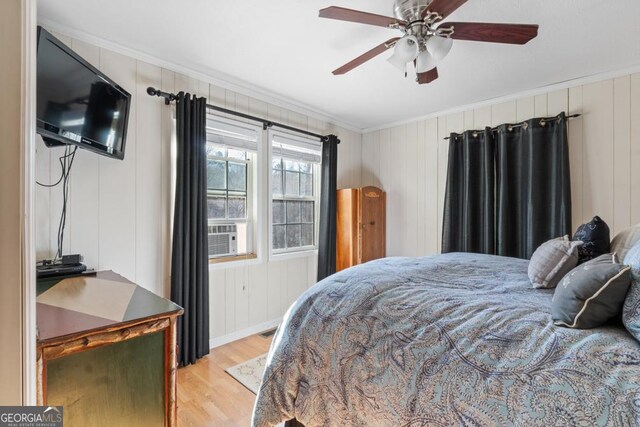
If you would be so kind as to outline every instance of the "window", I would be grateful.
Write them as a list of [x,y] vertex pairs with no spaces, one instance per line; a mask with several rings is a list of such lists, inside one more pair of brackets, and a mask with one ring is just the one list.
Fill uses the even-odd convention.
[[255,231],[257,198],[254,191],[255,183],[259,133],[259,128],[210,116],[207,120],[207,204],[209,227],[209,258],[216,258],[252,254],[257,246],[254,242]]
[[207,143],[207,180],[208,202],[208,219],[213,220],[247,220],[247,198],[248,192],[247,179],[249,160],[248,152],[236,150],[211,143]]
[[273,132],[271,136],[271,204],[272,214],[271,246],[273,253],[291,252],[316,248],[318,211],[320,147],[317,141],[302,140]]

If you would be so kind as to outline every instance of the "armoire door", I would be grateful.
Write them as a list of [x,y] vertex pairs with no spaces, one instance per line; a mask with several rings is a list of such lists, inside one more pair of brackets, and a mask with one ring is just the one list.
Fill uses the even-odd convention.
[[360,192],[359,205],[359,221],[360,225],[359,242],[359,263],[363,263],[372,260],[384,257],[386,245],[385,214],[385,193],[377,187],[363,187]]

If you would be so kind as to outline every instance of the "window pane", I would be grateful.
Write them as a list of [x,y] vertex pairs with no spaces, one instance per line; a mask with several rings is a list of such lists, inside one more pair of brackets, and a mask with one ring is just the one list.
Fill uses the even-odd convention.
[[228,218],[233,219],[246,219],[246,198],[242,198],[230,197],[228,200]]
[[207,201],[208,211],[208,218],[213,219],[225,219],[225,213],[226,197],[209,197]]
[[285,219],[285,208],[284,203],[286,202],[279,200],[274,200],[273,203],[273,223],[276,224],[283,224],[286,222]]
[[301,162],[300,165],[300,171],[306,173],[312,173],[312,165],[311,163]]
[[229,190],[242,191],[246,191],[246,164],[242,164],[229,162],[228,165],[228,174],[229,172],[228,182]]
[[282,160],[280,157],[276,158],[274,157],[272,160],[272,168],[275,169],[282,169]]
[[289,171],[299,171],[299,169],[298,162],[287,160],[285,162],[285,169]]
[[228,149],[228,154],[226,155],[230,158],[232,158],[246,160],[246,152],[232,149]]
[[276,225],[274,226],[273,227],[273,249],[283,249],[286,247],[285,244],[285,232],[286,226],[282,225]]
[[301,173],[300,176],[300,195],[303,196],[313,196],[313,175],[309,174]]
[[207,162],[207,187],[210,189],[226,189],[226,162],[208,159]]
[[207,154],[208,156],[212,156],[225,157],[226,155],[226,148],[223,146],[210,143],[208,143],[207,146]]
[[286,230],[286,240],[288,248],[297,247],[301,246],[301,225],[287,225]]
[[301,202],[301,222],[304,223],[313,223],[314,221],[314,202]]
[[286,219],[288,224],[295,223],[301,223],[301,211],[300,202],[286,201]]
[[314,234],[314,228],[313,224],[304,224],[303,226],[302,224],[301,242],[301,246],[310,246],[314,244],[313,240]]
[[291,196],[299,196],[299,173],[295,172],[291,172],[287,171],[286,174],[285,190],[285,194]]
[[273,194],[278,195],[283,195],[282,180],[282,171],[278,170],[272,170],[272,188]]

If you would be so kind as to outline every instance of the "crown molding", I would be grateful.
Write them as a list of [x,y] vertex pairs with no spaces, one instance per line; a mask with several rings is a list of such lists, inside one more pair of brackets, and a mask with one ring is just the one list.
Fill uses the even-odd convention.
[[179,73],[270,104],[282,108],[294,111],[307,116],[350,131],[363,134],[425,120],[485,107],[526,97],[534,96],[614,78],[640,72],[640,64],[620,69],[584,76],[499,97],[491,98],[481,101],[431,113],[367,128],[363,128],[353,124],[344,122],[328,113],[259,87],[225,74],[208,69],[196,69],[184,66],[122,45],[46,18],[39,18],[38,23],[50,30],[89,44],[116,52],[129,57]]
[[37,24],[50,30],[74,39],[130,57],[210,84],[265,102],[278,107],[294,111],[312,118],[361,134],[364,130],[356,125],[344,122],[328,113],[286,97],[225,74],[209,69],[197,69],[181,65],[171,61],[145,53],[52,20],[40,17]]
[[368,128],[363,129],[361,133],[365,134],[385,129],[391,128],[424,120],[436,118],[448,115],[490,106],[519,99],[548,93],[612,79],[640,72],[640,64],[629,67],[598,73],[592,75],[584,76],[536,88],[482,101],[432,113]]

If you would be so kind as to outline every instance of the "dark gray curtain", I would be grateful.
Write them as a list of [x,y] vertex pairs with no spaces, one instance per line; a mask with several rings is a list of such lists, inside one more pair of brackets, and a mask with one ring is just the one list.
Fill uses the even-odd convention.
[[175,198],[171,274],[171,299],[184,308],[184,315],[178,318],[177,329],[177,341],[179,349],[178,362],[183,365],[193,364],[199,358],[209,353],[209,304],[207,204],[206,173],[206,99],[193,97],[180,91],[176,104],[177,145],[176,191]]
[[525,126],[512,128],[508,125],[501,125],[496,132],[496,178],[497,182],[496,199],[496,243],[498,255],[529,259],[537,247],[547,240],[567,234],[571,235],[571,199],[569,158],[566,117],[562,112],[557,118],[547,119],[534,119],[527,121]]
[[495,253],[495,212],[494,208],[495,174],[495,143],[491,128],[481,131],[467,131],[462,134],[451,134],[449,142],[449,154],[443,222],[442,252],[471,252],[491,254]]
[[562,113],[556,117],[531,119],[522,126],[502,125],[493,130],[488,128],[483,131],[470,131],[450,136],[449,158],[443,221],[442,252],[471,252],[493,254],[529,259],[537,247],[547,240],[571,233],[571,204],[569,158],[566,119],[566,114]]
[[318,282],[336,272],[336,203],[337,181],[337,165],[338,145],[341,141],[334,135],[329,135],[322,143],[321,183],[319,225],[318,263],[317,278]]

